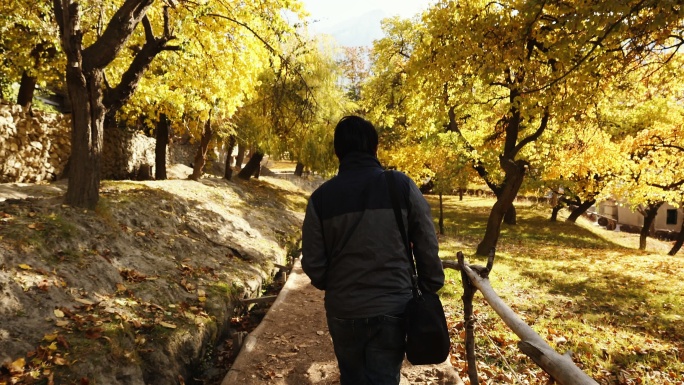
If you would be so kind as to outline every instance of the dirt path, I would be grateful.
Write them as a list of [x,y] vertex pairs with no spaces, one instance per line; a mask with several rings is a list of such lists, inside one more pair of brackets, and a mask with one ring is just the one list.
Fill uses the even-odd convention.
[[[280,385],[339,384],[339,375],[330,337],[325,319],[325,312],[323,304],[323,293],[312,286],[308,278],[302,271],[299,261],[297,261],[285,285],[274,303],[258,327],[246,338],[244,346],[221,385],[260,385],[267,384]],[[406,361],[402,370],[402,384],[462,385],[461,381],[448,363],[426,366],[412,366]]]

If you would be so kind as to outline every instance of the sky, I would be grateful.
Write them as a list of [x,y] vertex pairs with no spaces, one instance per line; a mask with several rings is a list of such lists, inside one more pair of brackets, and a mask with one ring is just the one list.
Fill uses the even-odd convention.
[[380,19],[397,15],[403,18],[409,18],[426,9],[434,0],[347,0],[343,1],[337,0],[301,0],[307,10],[311,14],[310,23],[310,29],[315,32],[331,34],[343,45],[371,45],[373,39],[381,38]]

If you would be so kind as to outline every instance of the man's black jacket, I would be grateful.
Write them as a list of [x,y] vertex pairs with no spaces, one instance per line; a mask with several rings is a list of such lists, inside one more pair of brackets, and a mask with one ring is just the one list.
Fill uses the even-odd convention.
[[[360,153],[352,153],[345,156],[340,163],[338,175],[325,183],[312,194],[309,200],[303,226],[303,249],[302,266],[314,286],[325,291],[325,305],[328,316],[342,318],[362,318],[380,315],[403,314],[407,301],[412,297],[410,265],[396,220],[384,171],[375,157]],[[421,289],[428,292],[436,292],[444,285],[444,273],[438,255],[438,243],[428,204],[413,181],[401,172],[394,172],[398,187],[404,221],[416,261]]]

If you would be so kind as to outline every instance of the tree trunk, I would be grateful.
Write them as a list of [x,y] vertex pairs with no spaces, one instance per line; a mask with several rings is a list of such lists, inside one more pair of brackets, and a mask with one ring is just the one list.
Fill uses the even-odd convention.
[[439,194],[439,227],[440,235],[445,235],[444,222],[443,199],[443,195],[441,191]]
[[73,206],[94,209],[99,199],[101,157],[103,142],[103,130],[105,110],[102,100],[102,92],[103,74],[102,70],[94,69],[86,73],[79,67],[67,66],[66,75],[67,85],[72,108],[72,125],[70,167],[67,192],[65,198],[65,203]]
[[463,201],[464,191],[463,187],[458,189],[459,201]]
[[679,233],[675,242],[672,248],[668,253],[668,255],[673,256],[681,249],[682,245],[684,242],[684,222],[683,220]]
[[552,222],[556,222],[558,213],[562,208],[563,206],[560,204],[556,204],[552,209],[552,214],[550,220]]
[[236,161],[235,166],[238,170],[242,170],[242,165],[244,161],[246,149],[246,145],[244,143],[238,142],[238,152],[236,156]]
[[296,169],[295,167],[294,175],[300,177],[303,175],[304,166],[305,165],[300,162],[297,162]]
[[224,174],[224,179],[231,180],[233,172],[232,165],[231,166],[232,154],[235,146],[237,142],[237,137],[234,135],[230,135],[226,151],[226,156]]
[[169,122],[166,114],[160,114],[159,121],[156,126],[155,134],[156,138],[155,151],[155,179],[160,180],[166,180],[167,178],[166,168],[167,150],[169,139]]
[[[72,112],[72,125],[70,166],[68,187],[65,199],[66,203],[76,207],[94,208],[99,198],[100,172],[105,113],[113,113],[130,98],[144,72],[158,53],[164,50],[173,48],[166,45],[173,38],[168,27],[168,7],[164,11],[164,35],[157,39],[153,34],[150,21],[146,17],[146,12],[154,0],[127,0],[118,8],[101,35],[85,49],[83,45],[83,32],[81,28],[80,2],[52,0],[54,18],[59,28],[60,40],[66,59],[66,80]],[[129,67],[122,75],[120,83],[114,88],[105,87],[103,71],[119,54],[141,21],[145,24],[145,43],[142,48],[134,57]]]
[[578,218],[583,214],[596,202],[595,199],[590,199],[580,204],[572,211],[570,215],[566,220],[566,222],[568,222],[575,223]]
[[37,83],[37,78],[29,76],[25,70],[22,75],[19,91],[18,90],[17,104],[21,105],[24,109],[28,109],[31,107],[33,98],[35,91],[35,87]]
[[[516,225],[517,223],[517,212],[514,205],[512,203],[509,209],[508,209],[504,215],[504,217],[503,222],[509,225]],[[514,195],[513,200],[516,199]],[[517,191],[516,194],[517,196]]]
[[497,197],[497,200],[492,208],[488,219],[486,231],[482,241],[477,245],[476,255],[487,256],[491,250],[495,248],[497,243],[500,232],[501,224],[506,213],[513,208],[513,202],[523,182],[525,171],[525,166],[523,161],[517,161],[513,164],[509,164],[503,167],[506,171],[506,175],[501,192]]
[[200,141],[200,145],[194,159],[193,169],[193,173],[189,177],[189,179],[197,181],[201,178],[203,171],[204,166],[206,162],[206,155],[208,147],[213,135],[213,131],[211,127],[211,119],[208,119],[205,123],[204,131],[202,137]]
[[259,172],[260,167],[260,163],[264,157],[263,153],[259,151],[255,151],[243,169],[239,172],[238,177],[245,180],[249,180],[251,176]]
[[643,213],[644,217],[644,224],[642,228],[640,233],[639,250],[645,250],[648,236],[651,231],[651,227],[654,223],[654,221],[657,215],[657,211],[664,202],[658,202],[654,203],[650,203],[647,207]]

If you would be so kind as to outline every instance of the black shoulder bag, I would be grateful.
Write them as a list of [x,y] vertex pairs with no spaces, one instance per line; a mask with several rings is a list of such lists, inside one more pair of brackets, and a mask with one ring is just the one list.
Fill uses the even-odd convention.
[[422,293],[419,287],[419,278],[417,274],[416,267],[403,222],[396,180],[392,171],[385,171],[396,220],[403,239],[411,267],[413,297],[407,304],[405,314],[407,338],[406,343],[406,355],[409,362],[414,365],[422,365],[443,363],[447,359],[450,349],[450,341],[443,307],[439,297],[436,293]]

